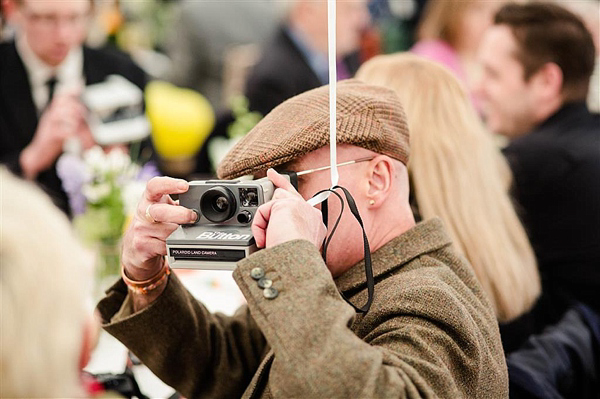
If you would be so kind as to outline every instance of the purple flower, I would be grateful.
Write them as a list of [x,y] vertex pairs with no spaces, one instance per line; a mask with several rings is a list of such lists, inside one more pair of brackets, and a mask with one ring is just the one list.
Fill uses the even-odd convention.
[[88,175],[85,164],[81,158],[73,154],[66,153],[61,156],[58,161],[56,167],[57,173],[62,182],[62,186],[68,196],[71,209],[74,215],[78,215],[84,213],[86,209],[86,199],[82,192],[82,186],[89,181],[91,177]]
[[161,175],[159,170],[155,162],[154,161],[150,161],[143,165],[143,166],[139,172],[136,180],[141,181],[147,181],[154,177],[159,176]]
[[87,201],[84,195],[80,192],[69,195],[69,202],[73,215],[79,215],[84,214],[87,208]]

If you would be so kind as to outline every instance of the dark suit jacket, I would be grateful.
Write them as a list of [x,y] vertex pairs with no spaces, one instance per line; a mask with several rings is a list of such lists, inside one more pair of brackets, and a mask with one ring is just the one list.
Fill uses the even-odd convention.
[[[24,65],[18,54],[14,41],[0,44],[0,163],[7,165],[16,174],[21,176],[22,172],[19,163],[19,156],[21,152],[33,139],[38,123],[37,111],[32,97],[29,79]],[[102,49],[92,49],[84,46],[83,51],[85,80],[87,85],[102,82],[108,75],[115,74],[123,76],[141,88],[145,87],[147,80],[145,73],[124,54],[114,50]],[[52,198],[56,205],[69,214],[68,200],[54,166],[49,169],[41,172],[37,177],[37,181]]]
[[518,205],[522,207],[523,220],[538,260],[545,297],[552,296],[552,301],[548,302],[547,310],[555,313],[566,308],[568,300],[573,298],[591,305],[597,312],[600,308],[600,121],[598,115],[590,114],[584,102],[566,105],[532,132],[511,142],[504,152],[508,159],[515,178],[515,193]]
[[[268,46],[263,50],[263,54],[249,75],[246,86],[245,94],[249,100],[251,110],[260,112],[265,115],[280,103],[291,97],[322,85],[320,81],[309,65],[301,52],[292,40],[283,26],[278,31]],[[352,77],[360,65],[358,54],[354,54],[343,59]]]

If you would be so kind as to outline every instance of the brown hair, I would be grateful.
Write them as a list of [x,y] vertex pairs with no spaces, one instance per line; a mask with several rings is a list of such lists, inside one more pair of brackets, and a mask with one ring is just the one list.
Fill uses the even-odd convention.
[[494,25],[507,25],[511,30],[519,47],[516,56],[523,66],[526,81],[544,65],[550,62],[557,64],[561,68],[563,75],[563,86],[562,91],[565,101],[581,100],[586,98],[589,86],[589,79],[593,72],[595,61],[595,49],[592,36],[582,21],[574,14],[558,5],[542,2],[523,4],[508,4],[501,8],[495,16]]
[[475,0],[429,0],[426,4],[422,18],[417,29],[417,40],[428,40],[441,39],[453,46],[455,46],[458,39],[460,26],[460,17],[464,12]]

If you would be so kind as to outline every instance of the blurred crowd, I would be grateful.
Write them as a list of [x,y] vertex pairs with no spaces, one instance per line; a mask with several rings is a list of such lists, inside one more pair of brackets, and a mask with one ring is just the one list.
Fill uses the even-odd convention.
[[[71,225],[82,226],[78,204],[97,211],[84,228],[101,230],[98,213],[111,208],[105,220],[118,221],[116,231],[97,240],[119,239],[136,210],[136,204],[151,176],[162,175],[190,180],[215,178],[219,163],[263,119],[287,100],[329,83],[327,2],[309,0],[234,0],[72,1],[0,0],[0,133],[2,353],[1,397],[93,397],[91,376],[80,377],[98,334],[98,322],[90,307],[90,263],[73,234]],[[599,0],[504,1],[500,0],[337,0],[335,69],[339,82],[351,79],[392,90],[401,102],[410,135],[410,157],[406,164],[410,187],[409,204],[416,222],[441,219],[457,253],[467,260],[496,318],[508,371],[511,398],[596,398],[600,389],[600,6]],[[99,169],[121,183],[116,171],[137,182],[121,190],[136,193],[131,204],[93,174]],[[94,152],[127,154],[127,162],[108,156],[94,166],[84,163],[78,176],[69,155],[88,161]]]

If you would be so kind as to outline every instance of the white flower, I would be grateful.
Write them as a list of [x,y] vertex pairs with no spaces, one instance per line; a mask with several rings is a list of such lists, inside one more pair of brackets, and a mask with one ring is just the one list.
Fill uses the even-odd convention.
[[130,165],[131,164],[131,160],[128,154],[123,151],[119,149],[115,149],[109,153],[106,157],[106,161],[107,165],[106,164],[107,171],[114,173],[121,173],[125,172]]
[[132,181],[127,184],[124,187],[121,194],[123,199],[125,215],[132,215],[136,212],[137,205],[140,200],[142,196],[146,186],[146,182],[140,181]]
[[94,172],[98,172],[103,173],[106,169],[106,156],[104,152],[100,146],[94,146],[88,150],[83,154],[83,158],[86,165],[90,170],[91,174],[94,174]]
[[92,203],[97,203],[106,197],[111,193],[111,183],[107,182],[102,182],[98,184],[86,184],[82,187],[82,191],[87,200]]

